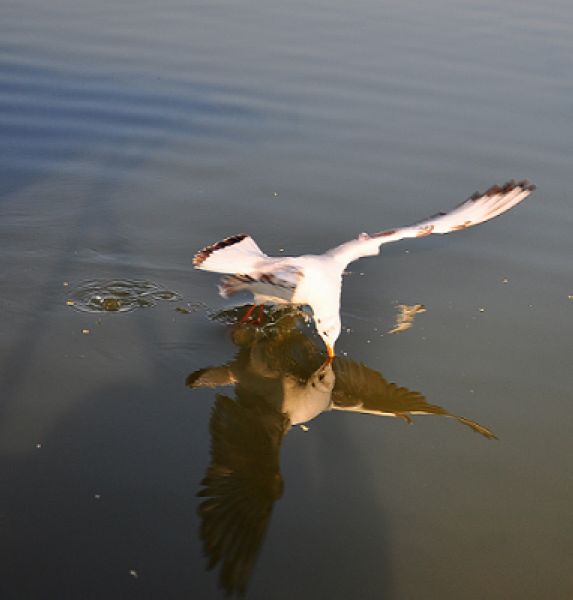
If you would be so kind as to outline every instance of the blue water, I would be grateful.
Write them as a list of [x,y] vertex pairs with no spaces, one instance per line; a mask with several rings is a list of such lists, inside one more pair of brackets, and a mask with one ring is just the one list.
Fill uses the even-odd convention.
[[[389,245],[379,257],[354,264],[344,282],[339,355],[425,397],[427,402],[481,423],[500,439],[489,440],[448,418],[418,415],[413,422],[334,410],[288,432],[278,446],[283,495],[276,499],[247,582],[247,598],[488,599],[570,598],[573,593],[571,538],[573,451],[569,427],[573,415],[570,325],[572,314],[570,174],[573,145],[573,5],[564,1],[434,1],[188,2],[21,0],[0,5],[0,398],[0,588],[2,598],[220,598],[220,564],[208,572],[202,539],[199,490],[211,459],[211,423],[219,392],[241,407],[241,396],[258,397],[246,383],[219,389],[186,387],[186,377],[200,369],[228,364],[250,343],[231,338],[229,326],[212,316],[227,305],[216,293],[217,276],[192,270],[191,256],[207,243],[247,230],[268,254],[320,252],[362,232],[404,225],[454,205],[475,191],[512,178],[530,178],[539,189],[507,215],[470,231]],[[70,304],[77,289],[92,281],[148,281],[178,296],[131,312],[81,312]],[[398,304],[425,305],[410,330],[390,336]]]

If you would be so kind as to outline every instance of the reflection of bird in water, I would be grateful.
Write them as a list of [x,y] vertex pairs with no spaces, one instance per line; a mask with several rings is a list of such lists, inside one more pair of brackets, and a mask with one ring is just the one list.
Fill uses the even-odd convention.
[[230,274],[222,280],[220,290],[224,297],[243,290],[252,292],[256,304],[286,304],[309,305],[312,309],[317,331],[325,343],[329,356],[334,356],[334,346],[341,330],[339,313],[342,275],[348,264],[362,257],[378,255],[381,245],[407,238],[421,237],[434,233],[443,234],[464,229],[491,219],[505,212],[526,198],[536,188],[527,181],[511,181],[502,186],[493,186],[483,194],[477,193],[448,213],[440,213],[411,226],[388,230],[371,235],[364,233],[357,238],[331,249],[324,254],[274,258],[263,253],[252,238],[245,234],[235,235],[205,248],[196,254],[193,261],[196,268],[204,270]]
[[210,421],[211,443],[211,463],[202,482],[203,487],[199,495],[206,498],[199,507],[201,522],[201,538],[210,569],[221,563],[220,583],[227,593],[244,593],[267,529],[274,503],[282,495],[283,487],[279,461],[279,453],[283,437],[293,425],[308,422],[324,411],[335,410],[401,417],[411,423],[413,414],[437,415],[452,418],[488,438],[496,437],[488,429],[466,418],[453,415],[440,406],[429,404],[422,394],[386,381],[377,371],[345,358],[324,362],[311,339],[294,326],[295,318],[283,318],[262,330],[238,327],[234,332],[234,341],[240,348],[236,357],[226,365],[198,370],[188,376],[186,383],[190,388],[234,386],[235,399],[218,393]]

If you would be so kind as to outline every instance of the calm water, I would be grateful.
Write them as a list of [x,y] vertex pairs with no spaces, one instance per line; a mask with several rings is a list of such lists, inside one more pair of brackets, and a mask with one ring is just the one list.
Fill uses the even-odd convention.
[[[245,585],[251,599],[567,599],[573,597],[573,483],[571,322],[573,317],[571,166],[573,147],[573,4],[565,1],[385,1],[237,2],[5,0],[0,4],[0,535],[0,596],[7,599],[223,598],[219,580],[232,589]],[[342,358],[320,379],[321,393],[299,403],[321,363],[320,347],[309,330],[233,328],[217,313],[227,306],[217,295],[215,275],[192,270],[194,251],[227,235],[248,230],[268,254],[322,251],[358,233],[411,223],[511,177],[533,179],[539,190],[511,213],[471,231],[390,245],[380,257],[354,264],[343,291],[343,333],[336,347]],[[399,304],[424,304],[411,329],[389,336]],[[462,416],[496,434],[492,441],[444,414]],[[204,549],[225,559],[209,572]],[[408,416],[413,404],[437,416]],[[335,409],[297,426],[331,404]],[[398,412],[405,418],[391,419],[376,414]]]

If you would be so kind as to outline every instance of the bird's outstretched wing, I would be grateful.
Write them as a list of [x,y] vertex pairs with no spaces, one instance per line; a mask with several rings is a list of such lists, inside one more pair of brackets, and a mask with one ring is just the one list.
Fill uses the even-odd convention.
[[271,259],[261,250],[253,239],[248,234],[238,234],[224,239],[216,243],[207,246],[195,254],[193,261],[195,268],[203,270],[224,273],[250,273],[257,270],[259,265],[263,265]]
[[526,180],[518,182],[512,180],[501,186],[495,185],[482,194],[477,192],[465,201],[452,210],[446,213],[442,212],[410,226],[388,230],[369,235],[364,233],[357,238],[330,250],[328,254],[347,264],[361,257],[375,255],[379,253],[379,247],[383,244],[400,240],[406,238],[423,237],[431,234],[443,234],[464,229],[482,223],[502,214],[523,200],[533,192],[536,187]]
[[262,397],[237,393],[237,402],[223,395],[217,396],[210,423],[211,441],[211,463],[202,482],[203,488],[199,494],[204,499],[198,510],[201,520],[200,534],[209,569],[221,563],[220,584],[227,593],[242,595],[245,591],[259,551],[265,536],[274,503],[282,494],[283,485],[279,463],[279,454],[282,438],[289,425],[288,418],[270,405]]
[[495,435],[487,428],[472,420],[465,417],[452,414],[443,407],[428,403],[424,395],[419,392],[408,389],[387,381],[380,373],[362,364],[343,358],[337,358],[333,365],[336,378],[335,386],[332,395],[332,408],[335,410],[368,414],[401,417],[410,422],[413,415],[435,415],[451,418],[489,439],[496,439]]

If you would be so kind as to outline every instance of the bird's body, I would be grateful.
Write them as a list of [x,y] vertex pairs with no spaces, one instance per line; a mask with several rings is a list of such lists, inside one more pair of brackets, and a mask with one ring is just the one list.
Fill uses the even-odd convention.
[[251,237],[246,234],[236,235],[206,247],[195,255],[193,262],[197,269],[229,274],[221,280],[220,292],[225,297],[241,291],[250,291],[256,304],[286,304],[307,305],[311,307],[317,331],[326,344],[329,356],[334,356],[334,345],[340,333],[340,303],[342,275],[348,264],[362,257],[378,255],[381,245],[406,238],[423,237],[434,233],[443,234],[464,229],[491,219],[505,212],[526,198],[536,187],[524,180],[520,182],[511,181],[502,186],[493,186],[482,194],[477,193],[448,213],[439,213],[414,225],[384,231],[370,235],[365,233],[320,255],[306,255],[295,257],[270,257],[263,253]]

